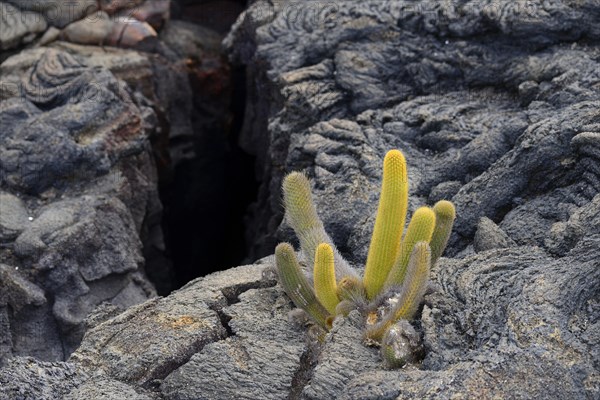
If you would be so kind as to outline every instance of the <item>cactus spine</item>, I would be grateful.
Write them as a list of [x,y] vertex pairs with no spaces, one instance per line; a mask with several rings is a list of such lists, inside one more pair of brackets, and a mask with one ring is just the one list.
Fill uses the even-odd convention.
[[384,156],[382,186],[378,210],[366,264],[364,278],[364,283],[368,299],[372,299],[380,292],[397,257],[401,238],[404,226],[408,203],[408,187],[406,163],[405,158],[399,150],[391,150]]
[[336,315],[336,308],[339,302],[337,294],[337,288],[335,275],[334,256],[333,250],[329,244],[321,243],[317,248],[315,257],[314,270],[314,287],[316,295],[318,299],[328,311],[331,314]]
[[322,222],[317,213],[312,197],[310,183],[304,174],[297,172],[292,172],[285,177],[282,184],[283,197],[285,208],[285,214],[289,223],[294,230],[299,239],[302,253],[309,265],[314,265],[314,260],[318,244],[326,243],[330,245],[333,250],[336,269],[337,279],[341,279],[344,275],[355,275],[355,273],[338,252],[331,239],[325,230]]
[[373,340],[380,342],[384,334],[394,322],[402,319],[411,320],[416,312],[426,290],[430,270],[431,260],[431,252],[427,242],[421,241],[416,244],[410,257],[410,261],[406,273],[406,278],[399,296],[395,305],[382,321],[370,328],[367,332],[367,337]]
[[455,208],[451,202],[443,200],[436,203],[433,208],[436,216],[436,223],[430,243],[431,253],[431,265],[433,266],[441,256],[446,246],[451,233],[456,215]]
[[405,276],[410,257],[417,242],[423,241],[428,242],[431,240],[435,225],[435,213],[430,207],[419,207],[415,212],[410,222],[405,235],[401,243],[399,255],[387,278],[386,287],[397,286],[401,285],[404,281]]
[[331,322],[331,316],[319,301],[301,269],[292,246],[287,243],[281,243],[276,248],[275,252],[276,264],[279,281],[287,294],[296,306],[306,311],[309,316],[323,328],[329,329]]

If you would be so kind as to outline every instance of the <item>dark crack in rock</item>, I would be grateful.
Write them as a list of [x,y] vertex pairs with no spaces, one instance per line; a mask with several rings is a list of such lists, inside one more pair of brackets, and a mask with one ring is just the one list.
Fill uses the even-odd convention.
[[352,379],[365,372],[381,369],[383,366],[377,349],[367,347],[363,344],[364,326],[365,322],[363,317],[358,312],[354,311],[347,318],[339,319],[335,322],[334,326],[328,334],[318,358],[309,383],[304,389],[302,398],[309,399],[328,399],[337,398],[341,392]]
[[[166,299],[152,300],[129,309],[115,317],[88,330],[79,349],[68,360],[89,369],[98,370],[118,380],[146,385],[155,379],[161,379],[188,359],[191,355],[203,348],[207,344],[225,336],[225,331],[216,313],[207,306],[191,296],[183,301],[175,296]],[[123,365],[128,365],[124,370]]]

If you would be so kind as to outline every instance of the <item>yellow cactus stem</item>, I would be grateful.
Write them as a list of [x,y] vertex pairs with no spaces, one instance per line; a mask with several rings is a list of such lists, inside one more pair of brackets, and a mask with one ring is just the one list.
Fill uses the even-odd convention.
[[382,321],[368,329],[366,334],[367,338],[380,343],[385,333],[393,323],[401,319],[411,320],[414,316],[421,302],[427,288],[427,283],[429,278],[431,261],[431,251],[428,243],[424,241],[420,241],[414,247],[407,270],[406,279],[404,283],[400,294],[395,305]]
[[297,172],[292,172],[285,177],[282,184],[283,197],[285,208],[286,219],[297,235],[299,240],[302,253],[309,266],[314,264],[314,259],[316,252],[317,246],[322,243],[328,243],[333,249],[336,268],[336,275],[338,280],[347,275],[357,275],[353,270],[338,252],[333,242],[325,230],[322,222],[318,215],[312,198],[310,182],[304,174]]
[[401,286],[404,280],[410,256],[416,243],[421,241],[430,242],[434,230],[436,218],[433,210],[428,207],[422,207],[416,210],[410,222],[400,247],[400,252],[396,261],[389,274],[385,285],[386,287]]
[[436,222],[434,231],[430,242],[431,254],[431,265],[433,266],[441,256],[445,249],[450,236],[456,215],[455,206],[449,201],[443,200],[436,203],[433,208],[436,216]]
[[388,151],[384,159],[382,185],[377,215],[365,268],[364,283],[368,299],[374,299],[384,286],[387,277],[397,257],[405,221],[408,204],[408,185],[406,161],[402,153],[396,149]]
[[334,255],[332,247],[325,243],[321,243],[317,248],[315,257],[314,270],[314,287],[317,298],[321,303],[331,314],[336,315],[336,308],[339,302],[337,294],[337,288],[335,274]]
[[319,325],[323,328],[328,330],[331,326],[332,317],[330,314],[318,300],[308,280],[304,274],[296,257],[293,247],[288,243],[280,243],[275,250],[276,265],[279,281],[286,293],[297,307],[302,309]]

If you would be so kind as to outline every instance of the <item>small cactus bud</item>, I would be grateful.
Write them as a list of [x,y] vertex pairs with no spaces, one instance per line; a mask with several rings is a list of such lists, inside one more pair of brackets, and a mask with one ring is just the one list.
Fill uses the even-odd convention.
[[305,327],[310,322],[308,321],[312,322],[309,315],[301,308],[295,308],[290,310],[287,315],[289,323],[298,327]]
[[302,308],[317,324],[326,329],[331,326],[329,319],[330,315],[317,298],[306,277],[302,271],[299,264],[292,246],[287,243],[281,243],[276,247],[275,254],[276,264],[279,280],[286,293],[297,307]]
[[365,269],[364,282],[368,299],[373,299],[380,292],[397,257],[405,221],[408,203],[408,184],[406,162],[402,153],[398,150],[391,150],[384,157],[382,185],[378,209]]
[[443,200],[436,203],[433,208],[436,216],[436,223],[430,243],[431,251],[431,265],[433,266],[441,256],[446,247],[448,240],[450,236],[456,215],[455,207],[450,201]]
[[409,363],[414,362],[418,355],[422,352],[422,348],[419,335],[408,321],[404,320],[400,320],[394,324],[388,329],[383,338],[380,349],[382,357],[384,361],[384,366],[391,369],[396,368],[400,368]]

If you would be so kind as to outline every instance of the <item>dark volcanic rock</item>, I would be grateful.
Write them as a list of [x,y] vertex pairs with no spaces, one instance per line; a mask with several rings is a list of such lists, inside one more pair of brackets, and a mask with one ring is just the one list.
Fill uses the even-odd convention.
[[[224,143],[228,139],[222,132],[231,117],[228,111],[230,95],[229,72],[220,52],[220,36],[200,28],[203,37],[195,38],[198,29],[191,24],[173,23],[165,31],[164,38],[154,54],[108,47],[87,46],[48,39],[49,47],[33,47],[12,56],[1,64],[0,99],[1,103],[0,164],[0,242],[3,246],[0,261],[46,293],[47,303],[33,305],[7,304],[5,296],[0,296],[0,318],[4,339],[0,354],[33,355],[46,360],[63,360],[78,344],[84,331],[83,318],[104,300],[125,308],[154,296],[155,292],[145,275],[150,276],[159,294],[168,293],[174,287],[171,263],[167,260],[161,223],[162,207],[158,198],[158,176],[166,188],[179,164],[199,157],[199,149],[213,157],[215,152],[203,145],[218,133]],[[90,19],[73,14],[63,34],[88,23]],[[141,4],[135,11],[152,20],[152,6]],[[13,307],[25,311],[13,315]],[[50,10],[39,4],[40,13]],[[73,6],[57,2],[56,7]],[[107,10],[117,14],[128,10]],[[202,112],[193,116],[195,107]],[[34,7],[21,1],[23,7]]]
[[[451,255],[465,247],[471,240],[480,217],[488,216],[511,235],[511,230],[501,222],[508,211],[544,194],[560,201],[554,189],[573,185],[566,201],[576,207],[591,200],[600,188],[597,169],[596,136],[588,135],[580,147],[575,135],[598,131],[598,102],[600,95],[593,83],[600,73],[597,57],[600,50],[593,44],[600,32],[592,21],[600,11],[593,0],[565,7],[539,2],[522,3],[471,1],[466,3],[349,1],[338,4],[313,4],[300,7],[283,4],[270,9],[259,1],[239,19],[235,29],[225,41],[233,59],[247,64],[256,84],[248,91],[251,108],[244,132],[245,143],[260,143],[268,123],[270,135],[263,147],[246,145],[264,167],[260,174],[263,181],[251,234],[257,237],[256,255],[269,254],[278,240],[272,233],[282,218],[278,189],[283,170],[304,169],[313,177],[325,224],[342,250],[352,248],[352,256],[362,261],[372,223],[363,224],[376,197],[380,160],[389,148],[399,147],[407,154],[412,195],[421,198],[414,205],[445,196],[453,198],[459,211]],[[530,226],[543,217],[528,215]],[[335,205],[348,203],[348,212]],[[563,41],[580,39],[570,45]]]
[[16,357],[9,360],[5,366],[0,371],[0,399],[27,400],[39,399],[43,400],[58,399],[68,394],[87,379],[88,375],[80,368],[74,365],[62,362],[45,362],[29,357]]
[[7,76],[17,90],[7,93],[0,105],[0,118],[3,128],[0,135],[2,202],[0,206],[4,247],[0,258],[5,264],[0,286],[9,293],[2,305],[6,307],[13,348],[7,354],[32,355],[44,360],[64,360],[80,342],[83,332],[82,321],[93,308],[105,300],[126,308],[156,294],[143,271],[141,232],[147,224],[146,220],[158,207],[155,166],[150,156],[149,137],[156,119],[153,111],[135,99],[125,84],[104,68],[91,67],[66,52],[48,50],[34,53],[41,57],[36,61],[18,55],[24,63],[35,62],[29,70],[15,62],[10,70],[5,62],[1,68],[13,72]]
[[152,393],[148,392],[141,388],[132,386],[106,377],[92,376],[76,365],[63,362],[43,362],[30,357],[17,357],[10,360],[0,372],[0,398],[15,400],[53,400],[57,399],[76,400],[87,398],[97,400],[152,400],[158,398]]
[[[109,71],[87,67],[68,54],[54,51],[47,51],[22,82],[22,97],[15,97],[3,102],[2,117],[3,131],[1,149],[4,155],[2,162],[4,182],[8,188],[37,196],[52,186],[60,190],[71,180],[90,180],[108,173],[111,166],[129,153],[140,153],[145,146],[144,128],[145,119],[150,117],[137,107],[123,85]],[[53,132],[52,136],[44,132]],[[53,150],[44,152],[40,149]]]
[[25,228],[29,221],[28,211],[21,199],[9,193],[4,192],[0,192],[0,203],[3,211],[0,215],[0,242],[14,240]]
[[479,221],[473,240],[473,246],[475,251],[478,252],[498,248],[506,248],[517,245],[514,241],[492,221],[486,217],[482,217]]
[[87,380],[86,382],[70,392],[62,399],[67,400],[92,399],[97,400],[120,400],[124,399],[131,400],[151,400],[160,399],[155,394],[142,388],[129,385],[113,379],[103,377]]

